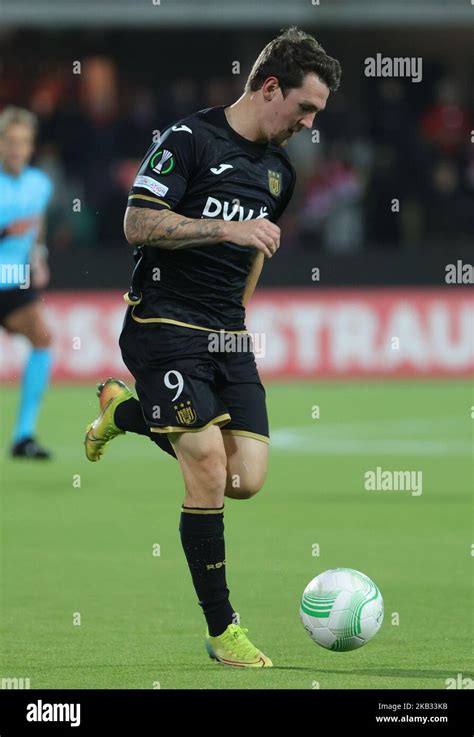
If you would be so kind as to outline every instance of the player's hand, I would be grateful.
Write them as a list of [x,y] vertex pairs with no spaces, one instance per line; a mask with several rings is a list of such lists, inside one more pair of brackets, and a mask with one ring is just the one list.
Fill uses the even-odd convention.
[[265,257],[271,258],[278,249],[280,245],[280,228],[275,224],[264,218],[244,221],[227,221],[225,226],[228,226],[228,235],[225,239],[231,242],[240,245],[252,247],[264,253]]

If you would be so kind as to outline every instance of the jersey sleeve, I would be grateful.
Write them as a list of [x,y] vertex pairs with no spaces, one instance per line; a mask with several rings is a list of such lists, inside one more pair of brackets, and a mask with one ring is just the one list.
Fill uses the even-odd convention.
[[196,166],[196,150],[194,133],[188,125],[174,125],[162,134],[157,143],[151,146],[141,164],[128,197],[128,206],[156,209],[175,209],[183,197]]

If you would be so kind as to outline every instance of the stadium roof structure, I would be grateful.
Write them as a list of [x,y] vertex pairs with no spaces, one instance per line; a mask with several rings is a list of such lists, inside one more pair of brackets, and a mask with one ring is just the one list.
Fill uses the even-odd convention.
[[474,4],[468,0],[290,0],[198,0],[110,0],[34,0],[2,0],[0,14],[2,26],[43,27],[120,27],[127,26],[188,27],[225,27],[231,25],[273,28],[277,25],[354,25],[399,25],[420,23],[425,27],[431,25],[474,25]]

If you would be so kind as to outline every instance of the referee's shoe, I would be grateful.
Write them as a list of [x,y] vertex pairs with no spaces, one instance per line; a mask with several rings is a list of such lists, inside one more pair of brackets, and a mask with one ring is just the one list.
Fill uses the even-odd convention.
[[51,457],[51,453],[39,444],[35,438],[29,436],[15,443],[10,450],[10,455],[14,458],[25,458],[39,460],[49,460]]

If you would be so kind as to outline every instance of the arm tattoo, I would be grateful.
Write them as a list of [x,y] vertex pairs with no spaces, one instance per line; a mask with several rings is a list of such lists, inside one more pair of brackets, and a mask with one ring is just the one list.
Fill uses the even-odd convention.
[[202,245],[207,245],[225,240],[223,221],[215,221],[207,219],[197,219],[187,218],[169,210],[155,210],[148,208],[138,208],[133,206],[126,209],[125,229],[127,240],[134,245],[142,245],[155,246],[168,249],[176,249]]

